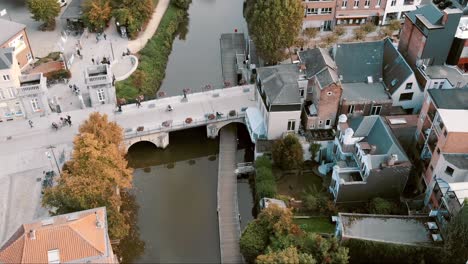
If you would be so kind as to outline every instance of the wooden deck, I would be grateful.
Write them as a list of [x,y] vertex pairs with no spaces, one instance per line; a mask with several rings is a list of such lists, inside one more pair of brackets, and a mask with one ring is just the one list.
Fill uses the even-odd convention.
[[244,54],[246,49],[245,44],[244,33],[228,33],[221,35],[220,43],[221,51],[221,62],[223,79],[228,82],[233,86],[237,85],[237,73],[236,58],[236,54]]
[[217,194],[218,204],[218,216],[220,243],[221,263],[243,263],[243,259],[240,250],[239,242],[241,233],[239,219],[239,212],[237,198],[237,179],[235,173],[236,166],[237,136],[236,125],[232,124],[225,127],[220,130],[220,147],[219,158],[218,181],[218,190]]

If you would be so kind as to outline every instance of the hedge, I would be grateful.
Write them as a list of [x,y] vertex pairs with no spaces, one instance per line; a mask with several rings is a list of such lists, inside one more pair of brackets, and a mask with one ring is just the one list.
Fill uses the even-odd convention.
[[[135,81],[133,75],[129,78],[116,84],[117,96],[119,98],[124,98],[129,101],[130,101],[142,93],[146,98],[155,98],[157,91],[158,91],[165,76],[165,72],[168,58],[172,50],[172,45],[180,23],[184,20],[187,15],[187,11],[176,7],[171,4],[166,11],[160,23],[156,32],[146,45],[140,52],[139,64],[137,70],[144,73],[144,79]],[[141,83],[140,87],[135,87],[135,83]]]
[[261,167],[256,169],[255,187],[256,197],[258,202],[261,199],[266,197],[270,198],[274,198],[276,195],[277,190],[276,187],[276,182],[272,172],[271,168],[265,167]]

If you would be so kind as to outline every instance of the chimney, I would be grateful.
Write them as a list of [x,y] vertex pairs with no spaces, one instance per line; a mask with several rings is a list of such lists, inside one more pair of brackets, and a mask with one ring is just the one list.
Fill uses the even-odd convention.
[[36,233],[34,232],[37,232],[33,229],[32,228],[29,232],[29,237],[31,240],[35,240],[36,238]]
[[98,214],[96,213],[98,212],[95,212],[96,222],[96,227],[100,229],[104,226],[103,225],[100,219],[99,218]]
[[398,160],[398,156],[395,154],[391,154],[391,155],[388,160],[387,163],[388,166],[394,166],[396,161]]

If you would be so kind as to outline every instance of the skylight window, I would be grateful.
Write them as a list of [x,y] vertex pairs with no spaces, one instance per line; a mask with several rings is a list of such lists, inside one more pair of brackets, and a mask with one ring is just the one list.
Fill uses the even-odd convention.
[[53,250],[49,250],[48,253],[48,262],[49,264],[60,263],[60,256],[58,248]]
[[397,79],[393,79],[391,82],[391,85],[394,86],[397,84],[398,80]]

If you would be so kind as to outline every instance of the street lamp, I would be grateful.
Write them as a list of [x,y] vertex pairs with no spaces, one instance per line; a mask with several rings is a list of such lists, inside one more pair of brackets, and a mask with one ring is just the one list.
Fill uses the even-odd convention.
[[[51,145],[46,149],[50,149],[56,165],[57,167],[58,173],[61,174],[60,166],[59,165],[55,156],[54,150],[52,150],[56,148],[56,147]],[[49,153],[47,150],[46,155],[50,161],[52,166],[51,156],[50,155],[50,151]]]

